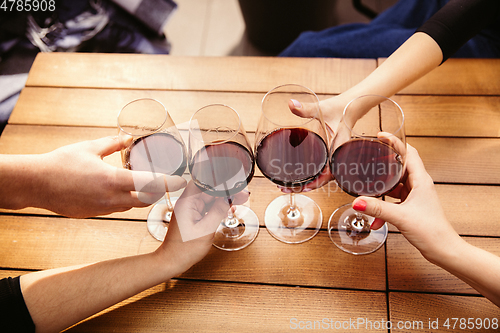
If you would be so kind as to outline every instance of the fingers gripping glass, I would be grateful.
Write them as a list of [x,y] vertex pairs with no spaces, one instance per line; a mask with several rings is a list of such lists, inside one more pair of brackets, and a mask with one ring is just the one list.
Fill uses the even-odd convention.
[[147,184],[150,188],[152,184],[162,188],[159,192],[164,198],[155,204],[148,215],[147,224],[148,229],[152,236],[162,242],[166,234],[173,210],[173,205],[178,198],[171,198],[165,186],[162,174],[182,176],[186,168],[187,162],[185,145],[174,123],[163,104],[153,99],[143,98],[131,102],[124,106],[118,116],[119,136],[132,136],[133,140],[132,144],[121,152],[123,166],[129,170],[149,172],[151,176],[150,183],[146,184],[139,180],[138,173],[134,178],[135,187],[139,194],[139,200],[148,203],[155,203],[159,198],[152,198],[140,192]]
[[[317,179],[327,167],[328,161],[327,135],[317,96],[309,89],[299,85],[289,84],[274,88],[265,95],[262,102],[262,112],[256,134],[256,162],[259,168],[265,176],[277,185],[292,189],[292,193],[278,197],[272,201],[266,209],[265,216],[265,222],[267,229],[272,236],[285,243],[302,243],[314,237],[318,232],[322,224],[322,213],[320,207],[310,198],[302,194],[294,194],[301,191],[303,186]],[[299,103],[307,110],[307,114],[294,114],[294,101]]]
[[[406,156],[406,146],[404,126],[404,115],[400,106],[391,99],[376,95],[365,95],[352,100],[344,109],[343,117],[332,145],[331,150],[330,168],[339,186],[346,192],[354,196],[364,196],[379,197],[388,193],[398,185],[404,173]],[[366,254],[374,252],[382,246],[386,239],[388,231],[387,224],[377,230],[369,229],[374,218],[356,211],[348,204],[337,209],[330,217],[328,228],[330,238],[338,247],[346,252],[354,254]]]
[[259,229],[258,217],[249,207],[232,204],[233,196],[247,187],[254,174],[254,156],[250,144],[238,113],[230,107],[219,104],[213,104],[202,108],[195,113],[190,120],[189,135],[189,168],[194,183],[205,193],[218,197],[225,197],[230,206],[227,217],[222,220],[215,234],[213,245],[221,250],[232,251],[243,249],[252,243],[258,235]]

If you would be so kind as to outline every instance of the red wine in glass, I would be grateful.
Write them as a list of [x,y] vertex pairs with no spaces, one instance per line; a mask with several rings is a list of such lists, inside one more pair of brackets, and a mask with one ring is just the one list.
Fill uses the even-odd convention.
[[[339,187],[352,196],[358,196],[381,197],[397,187],[402,178],[405,167],[406,141],[403,110],[394,100],[380,95],[363,95],[352,100],[346,106],[331,147],[332,151],[330,162],[330,169]],[[377,229],[370,229],[375,218],[361,212],[354,210],[351,204],[346,204],[336,209],[330,217],[328,225],[328,232],[332,242],[345,252],[358,255],[371,253],[379,249],[385,242],[388,232],[388,228],[386,224]]]
[[215,197],[225,198],[230,207],[225,218],[221,220],[214,235],[213,244],[216,248],[227,251],[236,251],[247,247],[255,240],[259,231],[259,221],[257,216],[250,207],[243,205],[233,205],[233,196],[245,189],[253,177],[255,168],[254,157],[251,146],[239,115],[233,108],[222,104],[211,104],[200,109],[193,114],[189,124],[189,141],[188,145],[189,159],[189,168],[193,181],[202,192]]
[[317,134],[307,129],[301,128],[282,128],[274,131],[265,136],[258,144],[256,150],[256,162],[264,176],[280,186],[289,187],[297,187],[302,186],[317,179],[327,165],[328,157],[328,150],[327,145],[323,139]]
[[138,171],[145,171],[164,174],[181,176],[185,172],[187,159],[184,144],[172,135],[167,133],[155,133],[150,135],[142,137],[134,141],[131,146],[124,150],[124,166],[128,169]]
[[254,172],[254,163],[252,153],[244,146],[236,142],[225,142],[218,144],[210,144],[205,146],[196,153],[190,165],[190,170],[194,183],[203,191],[211,195],[218,197],[229,197],[239,192],[245,188],[252,179]]
[[[127,103],[120,111],[117,118],[119,136],[127,140],[131,136],[134,142],[128,147],[121,150],[121,157],[124,168],[131,170],[150,173],[154,179],[150,184],[133,184],[137,186],[147,186],[151,185],[162,186],[161,190],[165,191],[164,198],[153,205],[147,217],[147,226],[148,230],[154,238],[160,241],[164,239],[173,210],[173,204],[177,198],[170,199],[168,191],[163,184],[162,178],[156,176],[161,174],[181,176],[185,171],[187,163],[187,154],[182,138],[164,105],[160,101],[149,98],[141,98]],[[144,196],[145,203],[151,203],[151,196]],[[136,188],[139,193],[144,189]]]
[[[280,186],[291,190],[288,194],[277,197],[270,202],[266,209],[264,217],[267,230],[277,240],[290,244],[297,244],[305,242],[313,238],[319,231],[323,222],[323,215],[320,206],[306,195],[300,193],[305,185],[317,179],[328,165],[327,132],[319,105],[319,99],[313,91],[303,86],[295,84],[286,84],[274,88],[267,92],[262,101],[262,113],[257,127],[255,144],[256,163],[264,176]],[[297,103],[308,106],[308,115],[297,114],[295,108]]]
[[335,150],[331,160],[331,169],[339,186],[346,192],[354,196],[368,196],[379,197],[391,191],[399,182],[402,176],[403,169],[403,165],[401,157],[392,147],[378,140],[360,139],[356,139],[345,143]]

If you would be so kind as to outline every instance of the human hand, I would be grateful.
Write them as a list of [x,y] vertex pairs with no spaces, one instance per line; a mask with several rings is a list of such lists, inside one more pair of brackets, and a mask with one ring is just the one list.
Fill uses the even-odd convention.
[[[81,142],[63,147],[39,156],[39,170],[35,182],[35,191],[32,195],[34,203],[30,206],[44,208],[69,217],[82,218],[129,210],[133,207],[145,207],[161,198],[166,190],[175,191],[185,187],[186,181],[180,176],[163,176],[159,180],[163,183],[158,186],[158,182],[152,182],[152,173],[133,171],[114,167],[102,161],[104,157],[127,147],[131,144],[131,137],[125,138],[120,138],[116,136]],[[138,192],[135,183],[150,184]]]
[[379,229],[386,221],[396,226],[407,239],[414,246],[431,262],[435,262],[443,252],[452,248],[462,241],[447,219],[441,205],[431,177],[426,171],[416,149],[407,144],[407,174],[403,181],[388,195],[401,200],[399,204],[383,201],[375,198],[362,196],[355,199],[353,203],[354,209],[376,218],[371,227],[373,229]]
[[[191,181],[187,186],[180,197],[176,202],[173,214],[165,240],[156,253],[161,255],[177,269],[179,274],[185,271],[204,257],[205,257],[212,245],[215,232],[223,219],[226,217],[230,206],[223,198],[217,198],[203,192]],[[245,190],[234,195],[233,204],[236,205],[241,204],[247,201],[249,194]]]

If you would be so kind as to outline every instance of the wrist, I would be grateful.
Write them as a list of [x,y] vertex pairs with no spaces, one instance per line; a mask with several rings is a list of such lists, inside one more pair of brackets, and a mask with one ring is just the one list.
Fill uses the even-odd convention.
[[166,281],[170,279],[183,273],[191,267],[184,267],[187,266],[175,259],[175,255],[170,253],[164,249],[162,244],[157,250],[151,253],[152,257],[156,264],[155,265],[158,269],[162,281]]
[[42,167],[39,155],[4,155],[0,157],[0,173],[2,176],[0,180],[0,185],[5,193],[10,195],[0,197],[0,207],[17,210],[23,208],[36,206],[37,199],[40,186],[39,181]]
[[463,254],[467,249],[470,245],[457,234],[453,234],[446,238],[442,238],[440,242],[433,247],[424,252],[422,250],[422,255],[430,262],[434,264],[447,270],[455,263],[459,261]]

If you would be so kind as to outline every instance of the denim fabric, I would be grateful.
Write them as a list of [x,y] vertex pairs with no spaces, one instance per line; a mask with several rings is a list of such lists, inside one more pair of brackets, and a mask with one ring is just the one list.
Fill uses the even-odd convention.
[[[448,0],[401,0],[380,14],[368,24],[354,23],[334,27],[318,32],[304,32],[289,46],[279,56],[294,57],[328,57],[351,58],[370,58],[387,57],[391,54],[402,44],[428,19],[448,2]],[[472,58],[478,57],[487,58],[500,57],[500,25],[498,21],[470,40],[455,53],[453,57]]]

